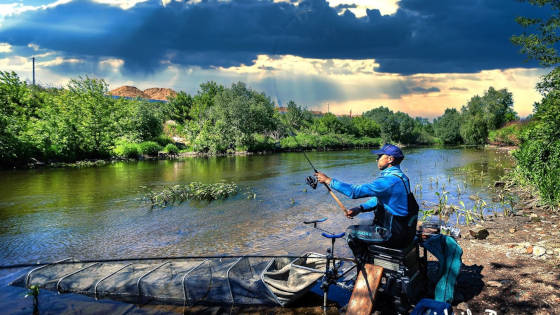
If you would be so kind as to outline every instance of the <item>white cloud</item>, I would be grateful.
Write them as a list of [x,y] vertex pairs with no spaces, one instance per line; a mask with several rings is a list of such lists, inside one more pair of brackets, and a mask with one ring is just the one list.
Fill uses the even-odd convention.
[[8,53],[12,51],[12,46],[8,43],[0,43],[0,53]]
[[[514,95],[514,109],[523,117],[531,113],[533,103],[540,100],[540,95],[534,88],[539,77],[547,71],[543,69],[526,69],[522,68],[502,70],[490,70],[474,73],[417,74],[409,76],[386,73],[376,73],[375,68],[379,65],[373,60],[329,59],[313,59],[294,56],[275,56],[259,55],[253,65],[216,69],[222,74],[239,78],[250,84],[256,84],[265,79],[274,80],[276,86],[286,86],[281,81],[292,81],[291,89],[274,87],[283,91],[264,91],[268,93],[284,95],[269,95],[273,97],[289,98],[302,93],[303,82],[297,82],[313,77],[325,80],[338,88],[343,95],[338,95],[337,99],[327,100],[319,104],[307,104],[325,110],[328,102],[332,113],[347,114],[350,109],[356,114],[380,106],[388,106],[395,110],[403,111],[415,116],[435,117],[441,115],[447,107],[459,108],[467,103],[470,98],[476,94],[481,95],[491,86],[497,89],[507,88]],[[421,88],[426,89],[435,88],[440,90],[428,93],[415,93],[412,88]],[[321,93],[321,91],[310,91],[306,93]]]
[[30,48],[31,48],[35,51],[38,51],[40,49],[39,45],[32,43],[30,43],[26,46]]
[[109,59],[105,59],[100,61],[99,64],[100,69],[108,69],[114,72],[118,72],[120,69],[124,64],[124,60],[120,59],[111,58]]
[[149,0],[93,0],[94,2],[108,5],[120,7],[121,9],[126,10],[131,8],[135,6],[136,4],[148,1]]
[[357,7],[348,9],[357,17],[361,17],[366,15],[366,9],[378,9],[383,15],[387,15],[392,14],[396,12],[398,8],[398,0],[378,0],[374,1],[370,0],[326,0],[332,8],[342,4],[350,5],[354,4]]
[[84,61],[80,59],[72,58],[68,58],[68,59],[61,57],[57,57],[51,60],[39,62],[37,64],[43,67],[48,67],[57,66],[66,63],[83,63]]
[[49,4],[37,6],[23,5],[22,3],[18,3],[0,4],[0,27],[4,23],[5,18],[14,15],[18,15],[24,12],[29,11],[34,11],[42,9],[43,10],[56,7],[56,6],[72,2],[72,0],[58,0]]

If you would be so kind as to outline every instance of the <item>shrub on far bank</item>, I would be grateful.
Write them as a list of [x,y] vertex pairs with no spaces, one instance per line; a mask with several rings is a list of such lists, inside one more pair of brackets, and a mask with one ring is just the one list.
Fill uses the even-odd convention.
[[120,157],[129,158],[137,158],[140,154],[140,150],[139,145],[135,143],[125,142],[119,142],[121,143],[117,143],[117,144],[113,150],[113,154],[114,154]]
[[175,144],[171,143],[170,143],[166,145],[163,150],[164,152],[171,155],[175,155],[178,154],[179,150]]
[[139,147],[142,154],[150,156],[157,156],[159,151],[161,151],[162,147],[157,143],[153,141],[146,141],[139,144]]
[[535,124],[531,122],[520,122],[518,121],[510,123],[503,127],[499,129],[490,131],[488,136],[489,142],[493,144],[504,145],[519,145],[524,132],[525,132]]
[[162,134],[152,140],[160,145],[160,146],[165,147],[169,144],[173,144],[173,140],[168,136],[164,134]]

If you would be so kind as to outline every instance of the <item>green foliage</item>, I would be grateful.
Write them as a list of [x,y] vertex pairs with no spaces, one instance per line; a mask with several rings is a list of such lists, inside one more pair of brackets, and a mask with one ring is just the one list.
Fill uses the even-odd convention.
[[300,107],[293,101],[289,101],[287,105],[287,111],[285,114],[284,118],[289,126],[294,129],[298,130],[305,127],[308,127],[311,123],[313,119],[310,112]]
[[521,35],[511,37],[512,42],[522,47],[521,51],[527,55],[529,59],[537,60],[543,66],[556,66],[551,72],[541,78],[536,87],[544,97],[541,102],[535,104],[532,126],[522,133],[520,147],[514,154],[518,163],[518,172],[532,184],[537,187],[542,198],[546,203],[556,206],[560,205],[560,187],[558,183],[560,176],[560,67],[560,57],[557,49],[557,45],[560,39],[559,33],[560,23],[558,16],[560,9],[560,2],[555,0],[527,0],[532,4],[543,8],[547,14],[547,18],[518,17],[516,21],[528,31]]
[[277,149],[277,144],[275,140],[268,136],[260,134],[254,134],[253,136],[253,140],[248,150],[253,152],[272,151]]
[[517,160],[519,170],[530,182],[534,183],[539,190],[541,196],[546,203],[557,205],[560,203],[560,188],[558,179],[560,178],[560,91],[555,90],[548,93],[536,108],[534,119],[534,125],[523,133],[519,150],[515,151],[514,155]]
[[472,145],[480,145],[485,144],[488,136],[488,129],[486,128],[486,124],[483,118],[477,115],[465,120],[462,125],[460,129],[461,136],[465,144]]
[[156,137],[153,139],[152,140],[156,142],[161,146],[164,147],[168,145],[173,143],[173,139],[172,138],[164,134],[160,134],[160,135]]
[[239,189],[237,185],[233,183],[224,183],[206,184],[198,182],[193,182],[186,185],[176,185],[171,187],[167,187],[160,191],[156,191],[148,190],[146,193],[146,199],[150,202],[153,207],[164,207],[170,205],[178,204],[188,200],[201,200],[210,201],[227,198],[238,193]]
[[387,108],[385,107],[379,107],[366,112],[362,116],[365,118],[371,119],[380,126],[381,136],[385,142],[397,142],[407,144],[411,144],[416,143],[421,133],[423,126],[423,122],[418,121],[409,116],[408,114],[400,112],[395,113]]
[[549,15],[547,19],[524,17],[517,17],[515,21],[527,30],[536,31],[535,33],[525,33],[516,36],[512,36],[511,41],[515,44],[521,46],[521,52],[527,55],[529,59],[537,60],[542,66],[550,66],[557,65],[560,61],[560,57],[557,48],[557,44],[560,39],[559,29],[560,25],[560,20],[558,16],[560,9],[560,2],[556,0],[526,0],[527,2],[540,7],[545,7]]
[[175,144],[170,143],[166,145],[163,150],[164,152],[171,155],[175,155],[179,153],[179,150]]
[[515,122],[496,130],[490,131],[488,138],[490,142],[503,145],[519,145],[524,134],[526,132],[532,128],[534,124],[533,122]]
[[477,95],[471,98],[469,102],[462,108],[462,114],[463,122],[460,129],[461,137],[466,144],[484,144],[490,131],[500,128],[504,124],[517,118],[517,114],[512,109],[513,105],[512,94],[505,89],[500,90],[496,90],[491,86],[482,97]]
[[182,91],[174,97],[170,99],[168,104],[169,108],[169,118],[183,124],[187,120],[191,119],[191,111],[193,107],[194,99],[188,94]]
[[141,153],[145,155],[152,156],[157,156],[158,152],[162,150],[162,147],[157,143],[153,141],[147,141],[143,142],[138,145]]
[[140,154],[140,148],[138,144],[124,141],[120,141],[122,142],[117,143],[114,149],[113,150],[113,154],[120,157],[129,158],[136,158],[141,155]]
[[[274,106],[270,99],[263,94],[250,89],[240,82],[233,84],[230,88],[212,87],[211,91],[216,92],[211,102],[206,103],[205,113],[199,113],[199,118],[189,122],[188,127],[189,138],[195,150],[201,152],[219,153],[226,152],[233,152],[238,148],[246,148],[251,146],[254,133],[269,133],[276,129],[277,122],[274,118]],[[197,95],[194,100],[201,98]]]
[[380,137],[381,133],[381,129],[378,123],[376,123],[373,119],[369,119],[363,116],[359,116],[357,117],[352,117],[352,122],[355,128],[355,133],[353,134],[357,137],[368,137],[373,138]]
[[162,103],[151,103],[145,100],[139,99],[135,100],[119,99],[117,105],[119,110],[116,114],[120,136],[128,139],[132,141],[141,141],[153,139],[159,136],[163,130],[163,123],[165,115],[165,105]]
[[311,130],[321,135],[325,135],[331,133],[344,133],[344,127],[342,123],[333,113],[328,113],[319,118],[314,120],[312,127],[311,125]]

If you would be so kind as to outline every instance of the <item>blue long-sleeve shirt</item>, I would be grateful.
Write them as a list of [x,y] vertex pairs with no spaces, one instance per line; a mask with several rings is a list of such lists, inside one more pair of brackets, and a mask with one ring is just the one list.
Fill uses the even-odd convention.
[[[392,214],[398,216],[406,216],[408,212],[407,192],[410,191],[410,183],[408,178],[402,171],[398,165],[396,165],[382,171],[379,177],[374,181],[370,183],[361,185],[354,185],[348,184],[333,178],[330,183],[331,188],[349,197],[354,199],[366,197],[373,197],[361,205],[365,211],[375,208],[380,201],[383,204],[386,210]],[[394,175],[397,175],[404,179],[407,186],[406,189],[401,179]]]

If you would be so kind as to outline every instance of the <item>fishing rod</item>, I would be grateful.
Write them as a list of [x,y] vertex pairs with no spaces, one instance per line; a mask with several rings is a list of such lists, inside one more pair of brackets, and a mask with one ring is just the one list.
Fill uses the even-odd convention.
[[[323,182],[323,184],[327,189],[329,193],[338,205],[344,212],[346,216],[352,219],[354,218],[348,215],[348,211],[339,199],[334,193],[328,184]],[[313,176],[308,176],[306,179],[307,184],[315,190],[318,184],[318,181],[314,174]],[[296,143],[298,147],[303,147],[299,143],[291,126],[285,118],[286,127],[287,126],[291,135]],[[318,171],[312,163],[307,155],[304,150],[302,152],[305,158],[315,173],[318,173]]]

